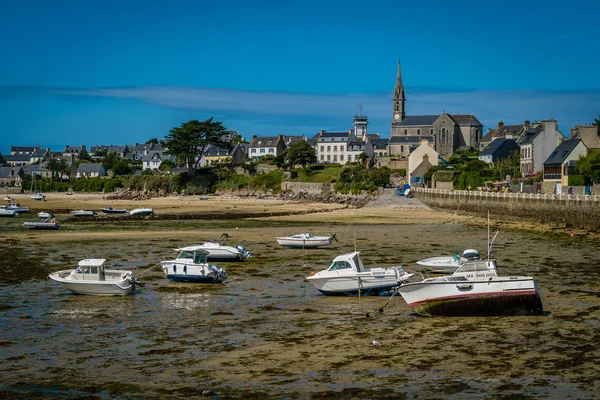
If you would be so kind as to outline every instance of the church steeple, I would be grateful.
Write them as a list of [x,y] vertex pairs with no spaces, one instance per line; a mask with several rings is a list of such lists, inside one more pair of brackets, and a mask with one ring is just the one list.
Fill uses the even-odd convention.
[[402,121],[405,117],[405,94],[402,79],[400,62],[398,59],[398,67],[396,83],[394,91],[393,106],[393,121]]

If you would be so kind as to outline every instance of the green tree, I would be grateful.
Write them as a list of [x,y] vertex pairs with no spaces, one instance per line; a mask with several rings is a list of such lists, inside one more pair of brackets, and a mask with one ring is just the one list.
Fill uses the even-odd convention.
[[159,167],[159,170],[162,171],[168,171],[175,167],[175,162],[170,159],[166,159],[162,161]]
[[359,159],[362,164],[366,163],[365,162],[369,157],[366,152],[363,152],[359,154]]
[[189,175],[193,175],[198,167],[202,159],[211,146],[226,148],[230,147],[231,143],[227,138],[228,132],[222,123],[218,121],[214,121],[212,116],[211,118],[203,121],[191,120],[171,129],[169,134],[165,138],[166,153],[173,155],[187,167]]
[[87,149],[82,149],[78,156],[78,159],[84,161],[91,161],[91,158],[89,154],[86,150]]
[[46,168],[51,172],[51,179],[53,183],[54,181],[55,175],[61,167],[59,160],[61,159],[55,158],[50,158],[46,164]]
[[155,144],[159,143],[159,140],[156,138],[152,138],[148,140],[145,144]]
[[600,115],[599,117],[594,119],[594,121],[592,125],[597,126],[599,126],[600,128]]
[[103,168],[104,166],[105,171],[112,170],[113,170],[114,165],[119,162],[119,159],[116,152],[112,152],[103,157],[102,162]]
[[589,149],[585,156],[580,156],[577,162],[577,167],[581,175],[583,175],[587,184],[600,182],[600,149]]
[[285,162],[290,168],[294,168],[297,164],[305,167],[309,164],[317,162],[317,157],[315,149],[307,141],[303,140],[296,143],[291,146],[286,150],[284,158]]
[[56,171],[62,181],[62,177],[65,176],[70,177],[71,173],[71,167],[67,161],[65,159],[59,158],[58,161],[58,167]]
[[132,170],[129,164],[126,160],[120,160],[114,164],[112,168],[114,176],[115,175],[126,175],[131,174]]

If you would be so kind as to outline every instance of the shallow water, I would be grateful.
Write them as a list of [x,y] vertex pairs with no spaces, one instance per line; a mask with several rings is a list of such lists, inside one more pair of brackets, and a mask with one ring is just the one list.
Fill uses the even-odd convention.
[[[434,225],[409,225],[313,226],[315,234],[336,231],[339,241],[333,249],[296,250],[280,248],[273,239],[282,229],[266,226],[239,233],[237,238],[256,256],[243,263],[219,263],[227,269],[230,281],[220,285],[172,284],[154,266],[179,244],[200,241],[190,236],[176,240],[153,237],[123,241],[105,240],[38,243],[33,235],[27,240],[1,241],[0,280],[0,394],[6,398],[166,398],[206,397],[211,398],[441,398],[594,398],[600,391],[600,291],[600,245],[575,238],[514,231],[499,233],[494,249],[501,275],[533,275],[540,286],[545,312],[543,316],[447,318],[416,317],[400,297],[323,297],[302,279],[312,271],[324,269],[337,254],[358,248],[367,267],[401,265],[414,271],[418,259],[476,247],[484,254],[487,229],[455,224]],[[137,277],[148,284],[130,297],[73,296],[45,278],[49,270],[66,269],[85,257],[107,257],[109,266],[134,270]]]

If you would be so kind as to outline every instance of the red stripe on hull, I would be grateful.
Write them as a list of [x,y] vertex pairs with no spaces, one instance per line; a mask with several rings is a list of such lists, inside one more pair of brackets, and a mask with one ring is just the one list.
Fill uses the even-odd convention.
[[426,300],[418,302],[410,303],[408,304],[411,308],[434,301],[450,300],[457,299],[465,298],[482,297],[490,296],[495,297],[502,296],[523,295],[534,294],[540,296],[535,289],[520,290],[516,289],[515,290],[503,292],[493,292],[470,294],[466,294],[455,296],[449,296],[433,298]]

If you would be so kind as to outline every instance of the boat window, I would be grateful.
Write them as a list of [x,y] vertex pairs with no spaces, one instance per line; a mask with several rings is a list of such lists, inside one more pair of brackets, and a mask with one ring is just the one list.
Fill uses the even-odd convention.
[[337,261],[333,262],[329,269],[329,270],[333,271],[338,270],[351,268],[351,266],[348,262],[344,261]]
[[87,266],[80,266],[78,267],[76,272],[81,273],[88,273],[89,269],[89,267]]
[[97,274],[98,270],[97,272],[97,268],[96,266],[92,266],[91,269],[90,273],[95,274]]
[[194,257],[194,252],[190,251],[182,251],[177,258],[180,259],[193,259]]
[[195,264],[205,263],[206,261],[206,256],[204,253],[196,252],[193,259]]

